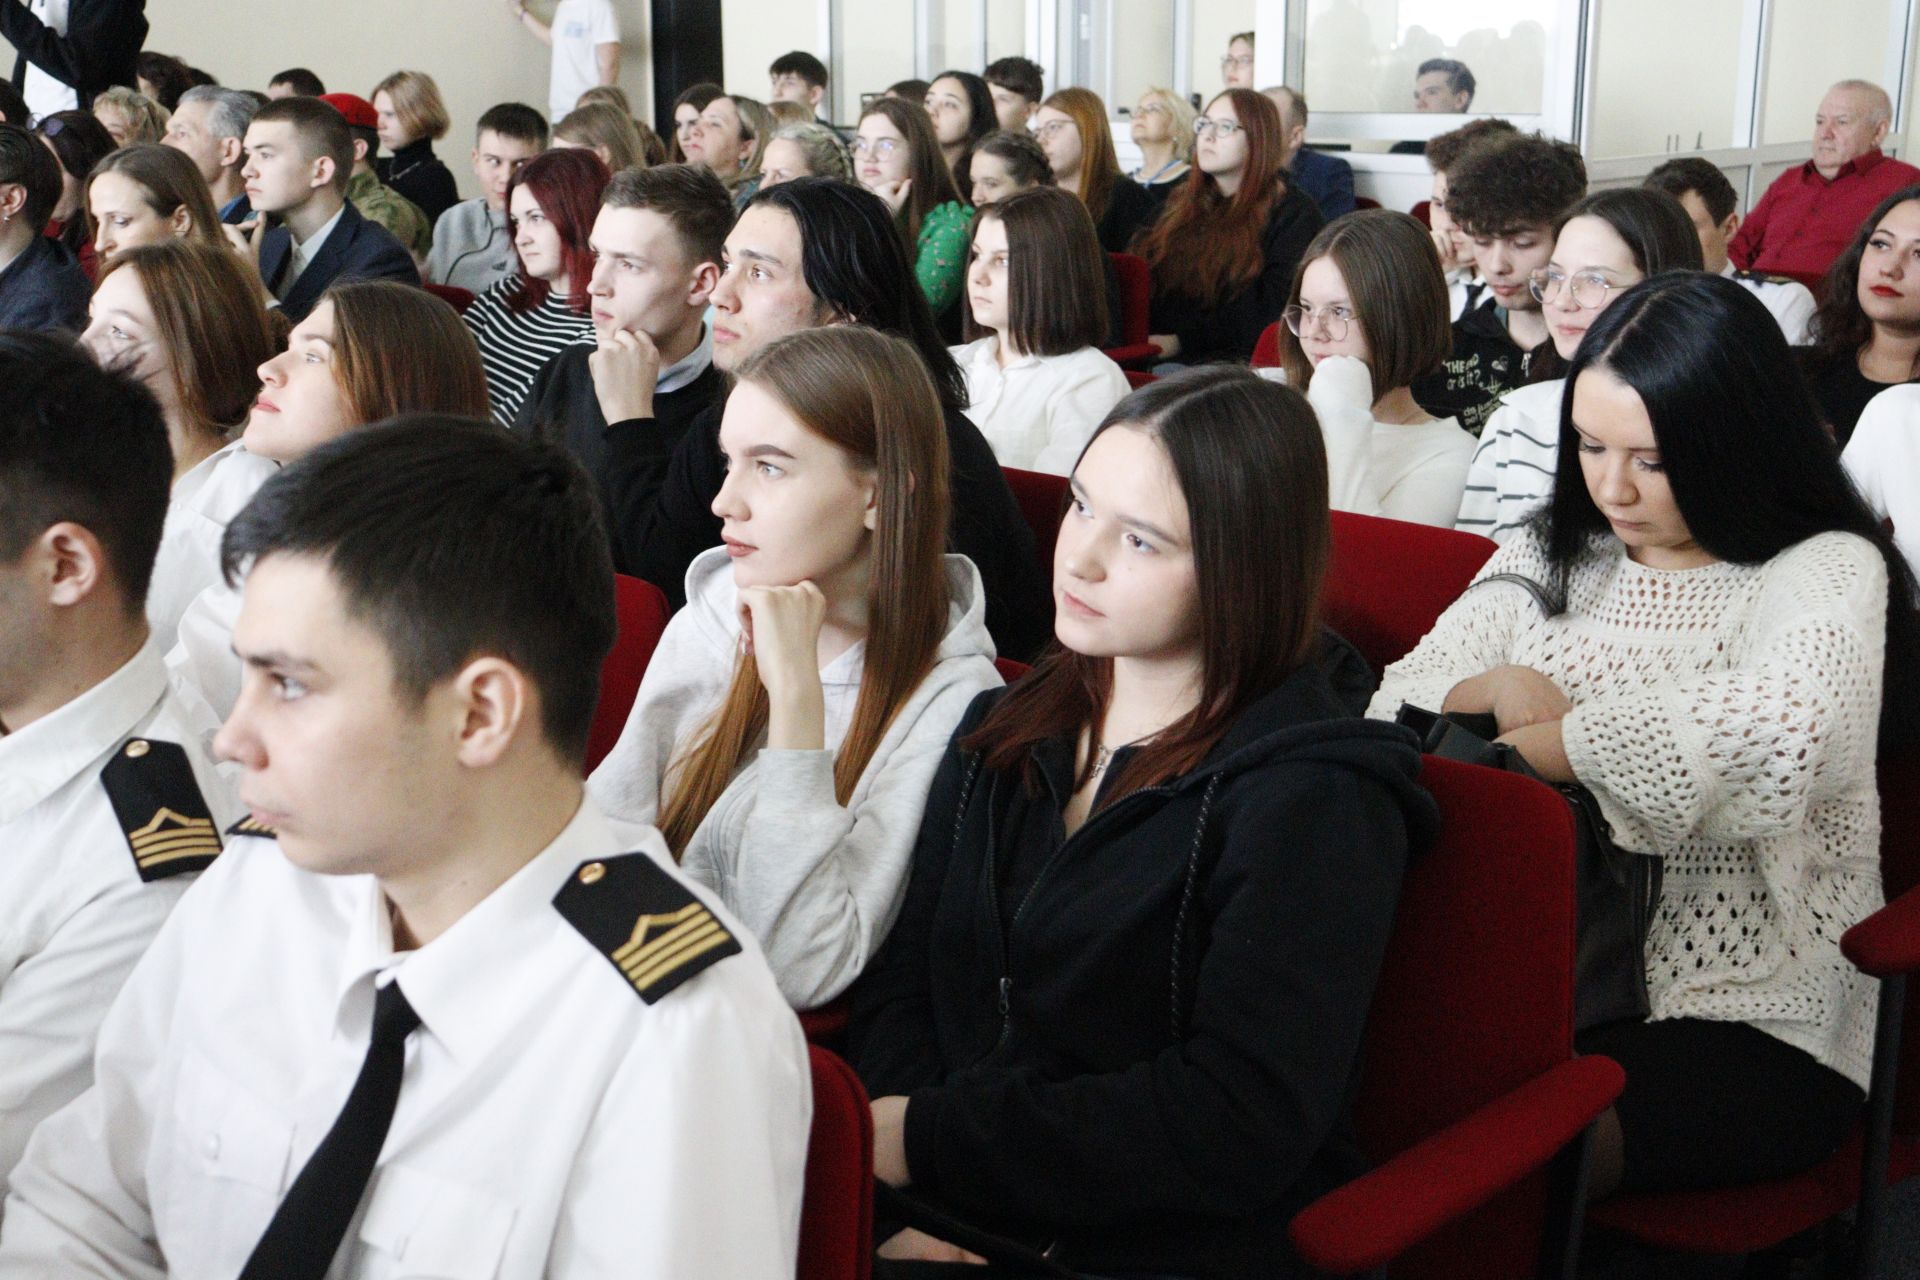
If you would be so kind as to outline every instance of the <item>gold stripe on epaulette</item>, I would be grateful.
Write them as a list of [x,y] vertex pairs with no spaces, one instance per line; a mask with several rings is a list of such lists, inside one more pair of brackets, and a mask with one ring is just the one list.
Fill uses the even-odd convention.
[[277,834],[274,829],[260,822],[250,815],[230,827],[230,834],[256,836],[273,837]]
[[716,925],[714,933],[698,945],[659,963],[641,973],[629,975],[637,989],[644,991],[654,984],[682,968],[703,953],[732,942],[732,936]]
[[149,853],[165,851],[186,843],[201,845],[210,844],[216,853],[220,848],[217,833],[210,819],[184,817],[164,807],[146,824],[126,834],[136,858]]
[[222,846],[216,836],[207,835],[138,849],[134,855],[137,862],[143,866],[153,862],[166,861],[178,856],[193,856],[220,852]]
[[676,926],[706,911],[705,906],[696,900],[673,912],[659,915],[641,915],[632,930],[628,942],[611,954],[615,962],[624,965],[636,950],[651,945],[648,940],[648,932],[651,928]]
[[661,971],[676,965],[689,953],[697,954],[707,940],[717,935],[723,939],[729,936],[711,916],[704,914],[701,918],[676,928],[627,961],[621,963],[620,967],[636,984],[643,986]]
[[212,856],[217,856],[221,851],[221,847],[217,840],[206,840],[189,847],[170,852],[137,857],[137,863],[143,869],[182,859]]

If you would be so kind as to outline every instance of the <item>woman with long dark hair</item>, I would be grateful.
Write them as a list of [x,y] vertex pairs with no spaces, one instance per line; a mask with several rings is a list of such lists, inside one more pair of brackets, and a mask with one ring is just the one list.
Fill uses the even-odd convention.
[[1627,1090],[1599,1127],[1594,1193],[1708,1188],[1791,1176],[1831,1155],[1856,1124],[1871,1063],[1878,988],[1841,956],[1841,933],[1881,905],[1875,756],[1910,744],[1920,721],[1920,624],[1913,573],[1847,479],[1775,320],[1754,296],[1732,279],[1683,271],[1637,284],[1595,320],[1574,356],[1557,424],[1559,448],[1551,500],[1493,559],[1411,655],[1389,668],[1369,713],[1390,718],[1404,703],[1444,712],[1493,714],[1506,740],[1545,778],[1591,789],[1619,846],[1662,858],[1665,886],[1644,954],[1652,1020],[1611,1023],[1583,1033],[1580,1049],[1613,1057],[1627,1069]]
[[869,104],[860,120],[852,146],[856,176],[860,184],[880,197],[893,212],[914,260],[914,272],[937,321],[956,304],[962,292],[970,208],[962,201],[936,139],[931,120],[922,106],[884,97]]
[[974,149],[982,138],[999,127],[990,87],[981,76],[966,71],[950,70],[941,73],[931,81],[922,101],[932,124],[942,157],[952,175],[956,189],[964,201],[971,188],[970,162]]
[[1914,271],[1920,251],[1920,184],[1893,193],[1878,205],[1828,272],[1824,294],[1809,327],[1811,346],[1798,349],[1812,391],[1837,442],[1845,447],[1866,404],[1889,387],[1920,379],[1920,271]]
[[[1080,1274],[1263,1277],[1304,1273],[1285,1237],[1298,1207],[1357,1169],[1343,1113],[1407,858],[1438,824],[1433,801],[1418,785],[1419,749],[1405,730],[1352,718],[1367,688],[1332,678],[1318,604],[1331,541],[1324,452],[1312,412],[1297,392],[1226,367],[1168,377],[1116,405],[1078,461],[1053,563],[1057,641],[1023,681],[975,699],[946,753],[925,808],[905,904],[885,948],[855,991],[849,1054],[874,1099],[876,1175],[945,1214],[1013,1238]],[[883,1259],[957,1258],[949,1242],[891,1223],[881,1231]]]
[[47,229],[75,255],[90,281],[97,278],[97,261],[86,217],[86,183],[94,170],[116,147],[107,129],[89,111],[65,110],[42,117],[33,128],[60,164],[62,186]]
[[706,107],[715,99],[726,95],[721,86],[710,82],[701,82],[686,89],[674,100],[672,116],[673,128],[668,156],[670,163],[696,163],[703,159],[698,136],[700,118]]
[[1325,221],[1312,199],[1285,178],[1283,127],[1276,106],[1265,96],[1249,89],[1230,89],[1215,97],[1197,121],[1194,167],[1168,199],[1167,208],[1136,249],[1153,270],[1152,340],[1166,359],[1191,364],[1211,360],[1248,361],[1262,329],[1279,318],[1301,254]]
[[729,469],[712,509],[724,520],[723,543],[696,558],[686,574],[688,602],[659,641],[620,741],[592,775],[591,791],[612,819],[657,826],[685,872],[713,889],[759,939],[784,995],[799,1009],[826,1003],[853,983],[897,915],[926,789],[956,722],[976,693],[997,683],[978,572],[965,557],[945,555],[949,458],[939,399],[915,351],[901,340],[858,326],[834,326],[787,335],[749,357],[726,404],[719,438]]

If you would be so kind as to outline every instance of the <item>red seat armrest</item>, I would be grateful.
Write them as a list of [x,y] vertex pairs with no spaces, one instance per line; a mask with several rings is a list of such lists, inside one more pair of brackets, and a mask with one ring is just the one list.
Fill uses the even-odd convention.
[[1289,1233],[1300,1254],[1314,1266],[1341,1275],[1379,1268],[1542,1167],[1613,1103],[1625,1085],[1625,1072],[1611,1058],[1588,1056],[1565,1061],[1403,1152],[1367,1174],[1317,1200],[1294,1218]]
[[1897,976],[1920,970],[1920,886],[1910,890],[1845,932],[1841,940],[1842,953],[1862,972],[1875,977]]
[[1144,342],[1101,349],[1103,353],[1116,363],[1123,367],[1132,363],[1163,358],[1158,347],[1150,342]]

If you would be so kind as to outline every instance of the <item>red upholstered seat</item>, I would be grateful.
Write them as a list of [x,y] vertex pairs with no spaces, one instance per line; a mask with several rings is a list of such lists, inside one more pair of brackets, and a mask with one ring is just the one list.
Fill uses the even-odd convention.
[[1123,365],[1159,359],[1159,350],[1149,342],[1149,319],[1152,291],[1151,271],[1145,260],[1128,253],[1111,253],[1111,258],[1120,282],[1120,345],[1103,350],[1115,362]]
[[1367,1271],[1391,1262],[1394,1279],[1473,1276],[1478,1280],[1553,1274],[1542,1262],[1564,1250],[1584,1132],[1618,1095],[1625,1076],[1609,1058],[1572,1056],[1575,832],[1565,799],[1544,784],[1521,776],[1429,758],[1422,779],[1441,807],[1443,824],[1438,844],[1410,865],[1369,1021],[1354,1116],[1359,1137],[1378,1168],[1309,1206],[1292,1222],[1291,1237],[1306,1260],[1337,1275]]
[[1860,1250],[1851,1275],[1874,1276],[1887,1187],[1920,1172],[1920,989],[1908,992],[1906,976],[1920,969],[1920,758],[1909,756],[1883,762],[1878,773],[1882,815],[1881,868],[1888,905],[1842,935],[1842,953],[1863,972],[1881,979],[1880,1016],[1867,1116],[1848,1144],[1816,1168],[1791,1179],[1714,1191],[1613,1197],[1592,1209],[1590,1222],[1664,1249],[1711,1254],[1751,1254],[1771,1249],[1859,1204],[1856,1234]]
[[1431,228],[1431,200],[1422,200],[1412,207],[1409,214],[1423,225]]
[[651,583],[625,575],[615,574],[616,641],[602,665],[599,697],[589,735],[586,768],[589,774],[612,749],[624,727],[648,663],[671,614],[664,594]]
[[1031,669],[1028,665],[1009,658],[996,658],[995,666],[1005,683],[1012,684],[1026,675]]
[[476,299],[476,295],[471,291],[459,287],[426,283],[423,287],[431,294],[449,303],[457,312],[465,313]]
[[1066,507],[1069,489],[1066,477],[1011,468],[1002,468],[1008,485],[1023,515],[1033,531],[1036,549],[1046,581],[1051,582],[1054,547]]
[[807,1155],[797,1270],[797,1280],[869,1280],[873,1248],[873,1132],[869,1098],[850,1066],[829,1050],[809,1045],[814,1112]]
[[1255,368],[1278,368],[1282,361],[1279,343],[1279,326],[1280,322],[1276,321],[1265,328],[1257,339],[1250,361],[1251,366]]
[[1356,210],[1378,209],[1382,207],[1381,203],[1376,199],[1364,196],[1355,196],[1355,206]]
[[1498,548],[1492,541],[1477,535],[1387,519],[1334,511],[1332,555],[1323,596],[1327,624],[1355,645],[1378,672],[1410,651]]
[[1150,385],[1160,379],[1152,373],[1139,370],[1127,369],[1123,373],[1132,389],[1138,389]]

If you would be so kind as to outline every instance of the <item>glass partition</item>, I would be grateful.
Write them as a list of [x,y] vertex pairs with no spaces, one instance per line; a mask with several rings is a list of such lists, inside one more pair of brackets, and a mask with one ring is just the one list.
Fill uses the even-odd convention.
[[1304,88],[1314,113],[1455,112],[1456,102],[1445,98],[1416,102],[1418,67],[1432,58],[1464,63],[1476,84],[1468,111],[1474,114],[1533,115],[1541,114],[1549,44],[1547,33],[1560,8],[1556,0],[1306,0]]

